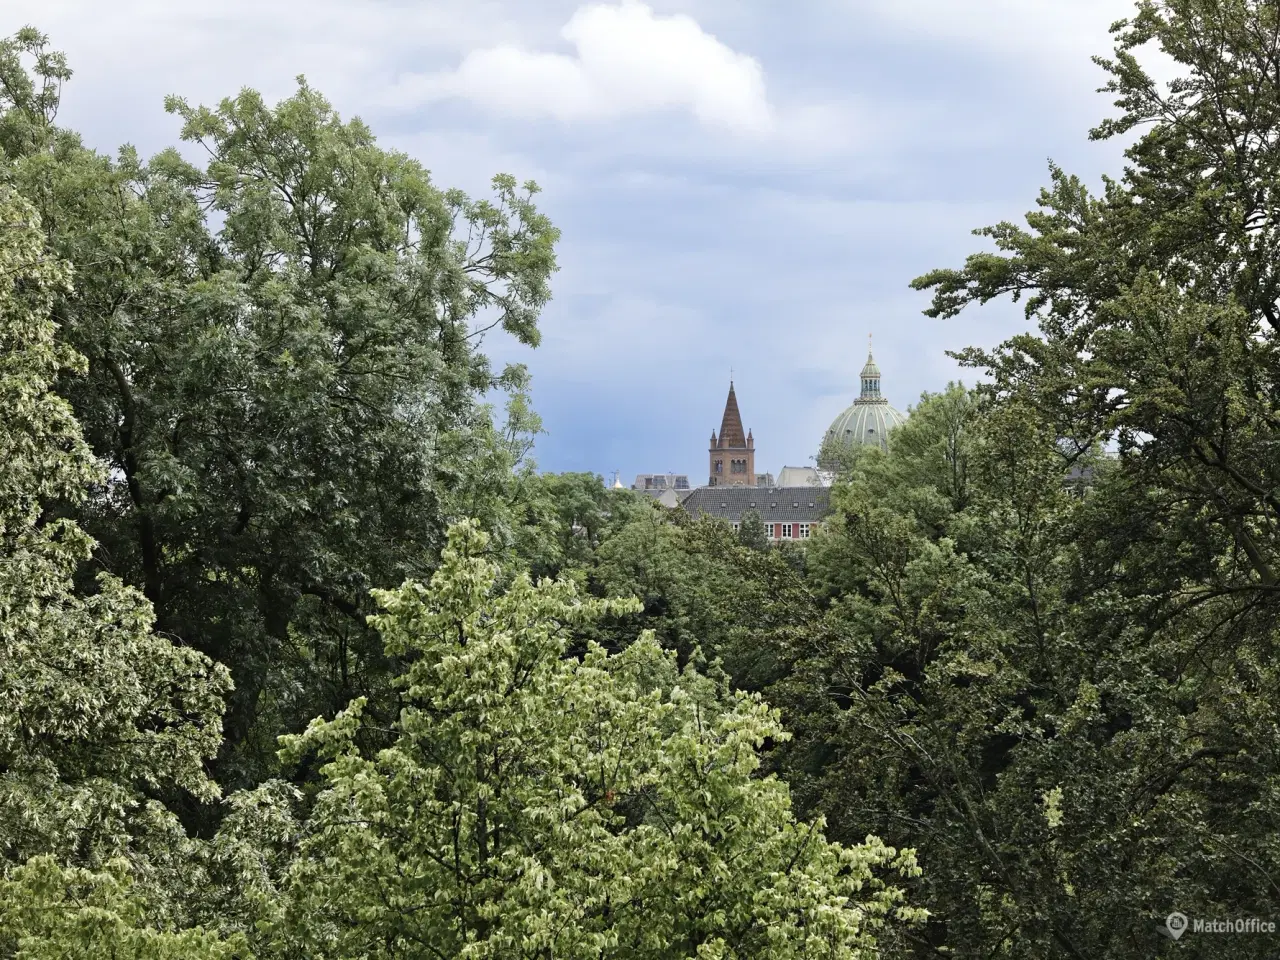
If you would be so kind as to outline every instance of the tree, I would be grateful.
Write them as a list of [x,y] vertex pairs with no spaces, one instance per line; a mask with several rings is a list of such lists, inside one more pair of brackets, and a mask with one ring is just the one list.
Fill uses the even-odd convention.
[[[1270,753],[1257,740],[1277,714],[1266,696],[1273,670],[1257,660],[1258,644],[1275,628],[1259,619],[1226,624],[1210,609],[1173,621],[1162,613],[1171,591],[1155,578],[1174,564],[1196,577],[1199,536],[1162,510],[1162,490],[1138,487],[1119,464],[1098,461],[1089,494],[1081,499],[1061,481],[1072,456],[1031,405],[1010,400],[960,403],[957,395],[925,398],[885,458],[871,458],[833,492],[834,514],[810,549],[810,574],[827,614],[794,649],[786,678],[766,691],[795,735],[777,757],[802,814],[823,813],[836,840],[870,829],[893,844],[910,835],[925,872],[909,894],[931,912],[930,924],[913,941],[913,956],[936,956],[940,949],[983,955],[1146,957],[1168,940],[1157,929],[1174,908],[1199,917],[1266,909],[1266,864],[1274,853],[1275,811],[1265,798],[1277,780]],[[953,500],[944,450],[964,450],[965,497]],[[1214,654],[1217,628],[1223,642],[1242,642],[1234,664]],[[1265,942],[1238,946],[1240,956],[1266,956]],[[966,409],[956,445],[952,413]],[[1230,543],[1218,540],[1219,557],[1230,556]],[[1220,682],[1230,694],[1204,696]]]
[[594,563],[597,550],[630,522],[653,516],[655,504],[631,491],[607,489],[600,476],[586,473],[545,474],[531,478],[514,504],[516,515],[513,552],[535,580],[544,577],[583,576]]
[[126,147],[114,161],[84,148],[74,133],[53,126],[57,89],[70,73],[38,33],[26,31],[0,46],[0,144],[11,179],[49,223],[51,248],[79,271],[80,283],[54,304],[61,338],[89,358],[87,377],[61,381],[93,450],[110,465],[107,487],[73,513],[100,544],[94,562],[144,591],[155,611],[158,630],[230,667],[235,681],[217,774],[226,785],[253,783],[275,771],[274,737],[364,695],[371,711],[395,715],[389,679],[396,672],[367,623],[369,589],[431,572],[449,520],[472,514],[496,527],[504,512],[517,438],[500,436],[479,396],[492,388],[513,392],[516,433],[537,428],[522,404],[523,370],[493,371],[479,348],[485,330],[498,326],[531,347],[538,342],[537,315],[548,297],[557,232],[530,200],[536,186],[497,176],[492,202],[438,189],[417,161],[380,148],[364,123],[344,120],[303,81],[294,96],[273,107],[250,90],[209,109],[171,98],[166,107],[182,121],[182,137],[207,153],[201,169],[169,149],[147,163]]
[[738,540],[744,546],[752,549],[763,550],[769,546],[769,539],[760,516],[756,510],[750,508],[740,518],[738,532]]
[[129,867],[123,860],[113,860],[100,873],[59,867],[51,856],[38,857],[14,871],[12,879],[0,878],[0,954],[31,960],[96,960],[107,955],[115,960],[251,960],[242,935],[225,939],[199,928],[166,929],[147,923],[143,901],[131,887]]
[[51,307],[70,279],[66,267],[47,251],[35,210],[6,187],[0,185],[0,410],[0,688],[0,875],[39,854],[97,869],[116,857],[128,857],[156,894],[180,833],[171,814],[154,798],[158,791],[182,791],[209,801],[219,794],[203,767],[220,742],[222,697],[229,688],[226,673],[193,650],[178,647],[151,631],[152,615],[145,598],[113,577],[101,575],[90,594],[76,590],[73,574],[92,550],[92,541],[73,521],[51,515],[47,507],[56,500],[75,503],[104,478],[100,464],[92,458],[68,404],[51,391],[55,376],[83,370],[83,359],[56,341]]
[[[919,895],[939,921],[917,947],[923,957],[944,945],[978,956],[1014,951],[1049,957],[1146,957],[1163,943],[1156,930],[1171,909],[1199,916],[1266,914],[1274,907],[1278,766],[1259,732],[1274,727],[1276,588],[1279,409],[1275,192],[1280,91],[1274,69],[1280,10],[1271,0],[1139,2],[1136,16],[1117,25],[1115,58],[1103,61],[1120,113],[1093,132],[1103,138],[1141,129],[1122,179],[1105,181],[1100,197],[1056,166],[1026,229],[1005,223],[982,231],[998,248],[914,281],[935,294],[929,314],[941,317],[1006,294],[1024,298],[1040,333],[958,356],[993,376],[968,458],[966,506],[930,495],[915,501],[866,495],[872,485],[856,481],[842,499],[828,553],[813,552],[836,622],[792,678],[822,733],[810,755],[821,777],[799,793],[827,812],[836,839],[844,822],[877,829],[891,841],[914,827],[927,877]],[[1144,74],[1136,55],[1147,42],[1158,45],[1184,72],[1166,91]],[[1065,498],[1060,476],[1072,460],[1097,470],[1087,498]],[[1267,944],[1240,940],[1232,955],[1264,957]],[[1182,942],[1180,948],[1215,956],[1220,945]],[[1115,462],[1088,462],[1107,443],[1116,448]]]
[[889,849],[874,838],[848,848],[824,841],[820,825],[796,823],[782,782],[754,777],[761,743],[784,736],[774,713],[756,697],[729,695],[690,671],[678,674],[672,658],[645,637],[615,657],[592,645],[583,658],[565,657],[573,625],[636,606],[635,602],[581,599],[570,581],[533,583],[522,575],[503,595],[493,596],[498,567],[483,558],[486,537],[468,522],[456,527],[430,587],[412,583],[378,595],[386,611],[374,620],[388,647],[411,663],[399,684],[405,703],[390,746],[372,755],[360,749],[356,733],[367,720],[359,699],[331,721],[315,720],[305,734],[283,740],[290,758],[313,752],[323,759],[323,784],[286,883],[284,906],[267,920],[266,954],[383,957],[424,950],[438,956],[727,957],[873,956],[883,930],[920,916],[880,874],[916,872],[910,853]]
[[[1026,230],[1008,222],[978,232],[994,240],[999,252],[974,254],[961,270],[936,270],[913,281],[916,288],[935,290],[930,316],[952,316],[967,305],[1003,296],[1027,297],[1027,316],[1038,321],[1042,335],[1015,337],[996,351],[965,350],[964,363],[991,369],[999,396],[1017,395],[1082,450],[1112,438],[1119,446],[1125,471],[1141,486],[1160,489],[1165,510],[1193,527],[1212,526],[1232,541],[1239,561],[1209,575],[1219,536],[1198,537],[1214,595],[1231,604],[1262,604],[1273,611],[1280,600],[1277,582],[1280,464],[1280,271],[1280,220],[1275,216],[1280,150],[1273,134],[1280,111],[1280,80],[1273,68],[1280,8],[1273,0],[1141,0],[1135,17],[1112,28],[1118,41],[1114,59],[1099,59],[1120,112],[1091,132],[1095,140],[1147,129],[1126,152],[1130,164],[1121,180],[1104,179],[1101,197],[1092,196],[1081,181],[1056,167]],[[1165,91],[1142,69],[1137,52],[1152,43],[1182,69]]]

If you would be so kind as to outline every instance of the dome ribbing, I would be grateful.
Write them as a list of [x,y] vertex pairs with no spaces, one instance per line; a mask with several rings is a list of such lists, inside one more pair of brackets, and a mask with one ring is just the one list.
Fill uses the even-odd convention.
[[861,386],[859,397],[834,420],[825,435],[825,443],[838,443],[849,448],[858,444],[877,445],[886,450],[889,431],[907,421],[906,415],[891,406],[881,393],[881,373],[869,351],[867,362],[860,372]]

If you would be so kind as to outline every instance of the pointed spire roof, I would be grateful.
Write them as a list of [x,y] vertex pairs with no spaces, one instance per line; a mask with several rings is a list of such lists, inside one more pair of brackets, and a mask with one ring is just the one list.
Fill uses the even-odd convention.
[[720,447],[741,448],[746,446],[746,439],[744,431],[733,384],[731,380],[719,435],[719,443]]

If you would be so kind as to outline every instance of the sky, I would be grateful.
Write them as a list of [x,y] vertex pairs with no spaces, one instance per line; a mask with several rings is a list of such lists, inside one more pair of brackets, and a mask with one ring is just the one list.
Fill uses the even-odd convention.
[[47,34],[75,71],[58,118],[105,152],[127,142],[150,154],[177,142],[178,121],[162,110],[166,93],[209,105],[248,86],[276,101],[289,95],[302,74],[345,115],[363,117],[384,144],[420,159],[438,184],[483,197],[497,172],[540,184],[539,206],[562,231],[557,270],[536,350],[491,334],[485,349],[497,363],[524,362],[532,375],[532,402],[545,423],[534,454],[540,469],[622,475],[674,471],[706,483],[708,435],[719,427],[731,371],[744,423],[754,432],[758,472],[811,463],[826,426],[853,400],[871,336],[885,396],[903,411],[953,379],[975,380],[945,354],[969,345],[992,346],[1030,326],[1017,305],[995,302],[944,321],[923,317],[929,296],[909,289],[912,278],[989,247],[972,229],[1025,216],[1055,162],[1093,185],[1122,170],[1121,144],[1089,142],[1087,131],[1113,110],[1091,56],[1110,54],[1109,25],[1133,11],[1130,0],[614,0],[220,0],[3,0],[0,33],[31,24]]

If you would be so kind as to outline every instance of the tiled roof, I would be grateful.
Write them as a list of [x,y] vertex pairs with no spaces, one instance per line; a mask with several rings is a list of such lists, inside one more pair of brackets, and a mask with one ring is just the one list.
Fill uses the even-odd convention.
[[719,448],[746,448],[746,438],[733,385],[731,381],[719,435]]
[[682,500],[682,507],[695,517],[703,513],[736,523],[747,510],[755,509],[764,523],[783,522],[814,522],[820,520],[830,512],[828,488],[801,487],[764,488],[761,487],[698,487]]

